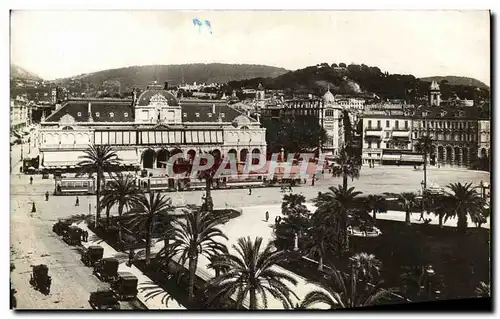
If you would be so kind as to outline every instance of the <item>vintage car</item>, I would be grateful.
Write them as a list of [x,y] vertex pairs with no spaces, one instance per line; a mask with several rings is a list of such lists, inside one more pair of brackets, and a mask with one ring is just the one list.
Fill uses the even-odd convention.
[[93,309],[102,310],[116,310],[120,309],[120,305],[118,300],[116,296],[112,290],[108,288],[102,288],[91,293],[89,299],[89,303]]
[[63,236],[63,239],[67,244],[72,245],[77,245],[81,244],[82,232],[82,231],[79,227],[75,226],[70,226]]
[[95,263],[93,273],[101,280],[105,282],[112,282],[118,279],[118,272],[117,274],[119,263],[116,258],[103,258],[103,259]]
[[93,246],[89,246],[87,250],[85,250],[85,251],[81,258],[82,262],[87,266],[94,267],[95,263],[99,262],[103,257],[104,250],[103,247],[95,245],[91,245]]
[[119,300],[126,300],[133,299],[136,297],[138,290],[137,291],[138,279],[136,276],[129,272],[118,272],[118,279],[114,281],[111,285],[112,288],[115,292]]
[[71,225],[71,222],[70,222],[66,220],[60,220],[54,224],[52,229],[57,235],[62,236],[66,233]]
[[30,277],[30,281],[29,281],[32,286],[34,286],[35,290],[39,290],[41,292],[46,295],[50,293],[51,279],[51,278],[48,274],[48,268],[46,265],[42,264],[40,265],[32,266],[33,270],[33,271]]

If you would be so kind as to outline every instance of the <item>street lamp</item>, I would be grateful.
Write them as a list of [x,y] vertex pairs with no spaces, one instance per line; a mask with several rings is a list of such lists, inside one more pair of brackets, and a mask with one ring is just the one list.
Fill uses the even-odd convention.
[[428,298],[430,301],[432,293],[431,282],[431,278],[435,275],[435,271],[433,270],[432,265],[428,265],[428,266],[425,271],[426,275],[427,286],[428,292]]
[[480,185],[481,191],[481,195],[484,200],[485,194],[485,189],[483,180],[481,180]]

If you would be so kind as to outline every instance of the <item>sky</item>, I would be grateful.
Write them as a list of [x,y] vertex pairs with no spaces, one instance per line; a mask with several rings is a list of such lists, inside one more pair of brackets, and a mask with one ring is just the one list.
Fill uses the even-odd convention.
[[[413,74],[418,77],[438,75],[451,75],[473,77],[490,85],[490,20],[488,11],[190,11],[13,11],[11,15],[11,62],[49,80],[103,70],[138,65],[200,63],[241,63],[270,65],[293,70],[321,63],[363,63],[391,73]],[[193,18],[210,21],[211,29],[198,27],[193,24]]]

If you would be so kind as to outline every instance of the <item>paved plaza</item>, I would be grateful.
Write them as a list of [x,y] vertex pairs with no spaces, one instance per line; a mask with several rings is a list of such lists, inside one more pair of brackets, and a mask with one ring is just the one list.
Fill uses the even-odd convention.
[[[11,244],[13,252],[11,258],[16,268],[12,273],[12,285],[18,292],[16,296],[19,308],[72,309],[89,308],[88,299],[89,293],[103,284],[92,274],[92,270],[82,265],[79,252],[62,242],[52,231],[52,225],[57,219],[79,214],[89,214],[89,203],[92,214],[95,206],[95,196],[80,196],[80,206],[75,206],[75,196],[50,196],[49,201],[45,201],[44,195],[47,190],[51,195],[54,188],[54,179],[43,180],[40,175],[35,175],[33,185],[29,185],[29,175],[19,175],[19,147],[13,146],[12,155],[11,192]],[[216,190],[212,192],[215,206],[219,208],[230,207],[242,209],[242,216],[231,220],[220,228],[229,238],[227,244],[231,251],[238,238],[249,236],[253,238],[257,236],[263,237],[265,244],[273,238],[273,223],[275,216],[282,214],[280,206],[283,195],[280,188],[262,188],[253,190],[252,195],[248,195],[248,189]],[[365,194],[380,194],[386,192],[418,191],[423,177],[421,171],[414,171],[412,167],[383,167],[367,168],[363,167],[360,178],[348,183]],[[431,167],[428,172],[428,180],[443,187],[452,182],[473,182],[476,186],[482,181],[489,181],[490,173],[458,169]],[[43,296],[29,286],[30,265],[44,263],[48,265],[53,281],[52,293],[48,296]],[[317,193],[326,191],[329,186],[335,186],[342,182],[340,178],[324,177],[317,181],[313,188],[308,180],[307,185],[295,187],[292,192],[304,194],[310,209],[314,209],[310,203]],[[164,193],[172,198],[174,205],[201,204],[203,191]],[[300,282],[293,290],[302,299],[313,287],[302,278],[292,274]],[[389,211],[385,214],[377,214],[380,219],[404,220],[404,212]],[[202,256],[199,260],[199,269],[213,275],[213,271],[205,268],[209,261]],[[269,309],[282,309],[281,303],[270,298]],[[160,241],[152,248],[153,253],[162,247],[164,242]],[[456,227],[456,219],[447,221],[446,226]],[[151,308],[161,308],[157,301],[150,301]],[[31,204],[36,203],[37,212],[31,215]],[[267,210],[270,214],[269,222],[264,222],[264,215]],[[419,214],[414,214],[411,222],[418,222]],[[437,219],[431,215],[432,223],[437,223]],[[483,227],[489,228],[489,221]]]

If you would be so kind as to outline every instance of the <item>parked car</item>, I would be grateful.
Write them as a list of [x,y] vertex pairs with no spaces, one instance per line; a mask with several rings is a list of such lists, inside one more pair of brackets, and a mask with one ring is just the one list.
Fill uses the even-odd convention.
[[138,279],[136,276],[129,272],[118,272],[118,279],[113,282],[111,286],[117,295],[119,300],[126,300],[133,299],[136,297],[138,290],[137,291]]
[[102,310],[119,310],[120,306],[119,302],[116,296],[112,290],[108,288],[102,288],[91,293],[89,299],[89,303],[93,309]]
[[46,265],[42,264],[40,265],[32,266],[33,270],[32,274],[30,276],[30,281],[29,281],[32,286],[34,286],[35,290],[38,290],[47,296],[50,292],[51,281],[51,277],[48,274],[48,268]]
[[100,261],[103,257],[104,250],[102,246],[93,245],[88,247],[88,248],[84,253],[81,258],[82,262],[87,266],[94,267],[95,264]]
[[116,258],[103,258],[103,259],[95,263],[93,273],[101,280],[105,282],[112,282],[118,279],[118,272],[117,274],[119,263]]

